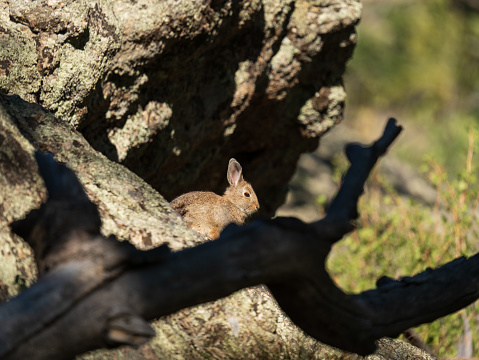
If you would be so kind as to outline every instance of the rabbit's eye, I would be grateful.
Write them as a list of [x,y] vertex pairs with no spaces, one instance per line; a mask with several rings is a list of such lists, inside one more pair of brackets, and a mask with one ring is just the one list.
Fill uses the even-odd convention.
[[244,195],[246,197],[250,197],[250,193],[249,192],[245,192]]

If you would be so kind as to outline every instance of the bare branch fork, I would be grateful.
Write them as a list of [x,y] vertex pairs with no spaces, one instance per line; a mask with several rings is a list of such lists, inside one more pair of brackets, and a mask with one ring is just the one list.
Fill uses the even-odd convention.
[[385,278],[378,282],[378,288],[355,295],[348,295],[335,286],[325,269],[325,261],[332,244],[354,228],[351,222],[357,215],[357,202],[369,173],[379,157],[383,155],[402,129],[390,118],[382,137],[371,146],[350,145],[346,151],[351,164],[340,190],[323,220],[308,225],[290,217],[256,221],[244,227],[229,226],[218,240],[174,253],[163,247],[142,253],[131,245],[100,236],[100,219],[96,208],[88,199],[74,173],[48,155],[36,153],[37,161],[49,193],[49,199],[40,209],[32,211],[26,218],[12,225],[14,230],[32,245],[41,275],[37,283],[0,307],[0,359],[66,359],[95,348],[125,344],[140,344],[154,335],[147,321],[173,313],[187,307],[224,297],[240,289],[257,284],[267,284],[280,305],[290,318],[306,332],[322,342],[359,354],[367,354],[375,351],[375,340],[385,336],[396,336],[408,328],[430,321],[460,309],[479,298],[479,254],[468,259],[460,258],[439,268],[397,281]]

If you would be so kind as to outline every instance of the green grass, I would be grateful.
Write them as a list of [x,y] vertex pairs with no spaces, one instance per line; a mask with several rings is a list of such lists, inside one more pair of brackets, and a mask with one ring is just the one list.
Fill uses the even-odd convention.
[[[413,275],[429,267],[437,267],[462,255],[471,256],[479,251],[479,228],[478,224],[479,200],[479,188],[474,161],[474,139],[478,136],[479,132],[470,130],[469,145],[463,152],[465,160],[462,165],[463,170],[452,176],[448,174],[443,166],[431,159],[423,165],[423,171],[437,192],[436,206],[430,207],[399,195],[390,187],[378,171],[374,172],[367,184],[365,193],[360,200],[359,207],[360,216],[357,222],[357,231],[335,245],[328,261],[328,268],[332,277],[341,288],[348,292],[356,293],[375,287],[376,280],[383,274],[393,278]],[[457,343],[464,330],[464,316],[468,319],[473,334],[473,344],[479,344],[479,304],[477,303],[457,313],[416,329],[420,335],[436,352],[439,357],[456,356]],[[479,355],[479,348],[474,348],[475,354]]]
[[[375,286],[376,279],[383,275],[394,277],[412,275],[428,267],[437,267],[459,256],[475,254],[479,249],[477,218],[478,206],[478,181],[479,156],[472,156],[479,140],[479,45],[479,14],[462,12],[455,8],[450,0],[426,0],[422,1],[365,1],[363,18],[358,27],[358,44],[345,76],[345,85],[348,95],[345,120],[364,133],[377,127],[377,123],[391,116],[396,117],[405,128],[391,152],[421,171],[437,190],[437,204],[431,208],[396,194],[377,171],[373,173],[359,205],[358,230],[335,246],[328,262],[331,274],[340,286],[347,291],[358,292]],[[473,334],[473,344],[479,344],[479,305],[474,304],[464,310],[415,329],[440,356],[455,356],[457,344],[467,321]],[[479,345],[475,345],[474,354],[479,357]],[[319,207],[325,202],[318,199]],[[345,170],[344,164],[338,168]]]

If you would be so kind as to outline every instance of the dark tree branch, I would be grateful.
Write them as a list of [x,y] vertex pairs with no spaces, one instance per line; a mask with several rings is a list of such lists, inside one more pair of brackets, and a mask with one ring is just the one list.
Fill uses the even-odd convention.
[[267,284],[287,315],[306,332],[321,341],[349,351],[365,355],[375,350],[375,341],[384,336],[395,336],[409,328],[453,312],[467,305],[479,297],[479,254],[469,259],[461,258],[435,270],[428,270],[415,276],[397,281],[384,278],[378,284],[378,288],[355,295],[346,294],[336,287],[326,271],[324,265],[332,244],[353,228],[350,223],[367,176],[379,156],[383,154],[401,129],[390,121],[382,138],[369,148],[355,147],[349,149],[351,165],[342,187],[351,187],[340,191],[326,218],[313,224],[306,224],[291,218],[257,221],[245,227],[229,226],[218,240],[174,253],[164,248],[145,252],[138,251],[130,245],[101,237],[98,231],[99,215],[78,191],[78,179],[48,158],[38,157],[46,181],[56,183],[55,171],[66,177],[57,183],[72,187],[71,194],[55,187],[51,190],[63,194],[60,198],[51,198],[32,216],[15,225],[16,231],[23,234],[41,256],[36,255],[44,272],[37,283],[14,299],[0,306],[0,323],[10,325],[0,327],[0,357],[8,359],[66,359],[95,348],[125,344],[140,344],[154,335],[146,320],[151,320],[191,306],[224,297],[242,288],[259,284]]
[[372,169],[380,156],[384,155],[393,142],[402,131],[402,127],[397,125],[395,118],[390,118],[387,123],[386,127],[382,136],[370,146],[366,147],[358,143],[348,144],[345,149],[346,155],[351,164],[346,174],[343,179],[342,185],[338,193],[332,202],[325,218],[321,220],[326,222],[347,221],[356,219],[358,215],[357,206],[358,201],[363,192],[364,185]]

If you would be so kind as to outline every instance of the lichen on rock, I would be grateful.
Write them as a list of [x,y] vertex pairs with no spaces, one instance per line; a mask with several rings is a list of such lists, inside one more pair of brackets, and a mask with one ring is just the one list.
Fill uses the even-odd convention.
[[[12,201],[4,199],[2,226],[36,208],[45,196],[33,159],[33,148],[48,151],[75,171],[93,202],[98,206],[103,222],[102,232],[146,249],[166,242],[176,251],[204,240],[185,226],[166,202],[181,193],[192,190],[223,191],[226,185],[225,170],[228,159],[235,156],[243,165],[245,177],[255,188],[264,215],[271,215],[282,202],[300,154],[315,148],[321,135],[341,119],[345,96],[342,80],[346,62],[351,56],[356,40],[355,26],[360,19],[361,3],[355,0],[158,1],[54,1],[0,0],[0,135],[23,144],[10,157],[5,141],[0,141],[1,166],[21,155],[25,165],[11,168],[13,175],[24,176],[28,182],[10,181],[9,193],[1,196],[26,197],[24,208],[11,208]],[[260,345],[264,354],[275,348],[302,341],[315,349],[316,343],[289,324],[265,288],[252,288],[216,302],[175,314],[156,323],[159,335],[145,352],[152,358],[161,358],[163,352],[179,359],[200,355],[199,348],[209,357],[242,353],[241,344],[248,344],[252,355]],[[22,273],[14,264],[8,264],[9,274]],[[18,238],[9,246],[18,250],[23,246]],[[222,344],[211,334],[216,328],[221,335]],[[25,271],[26,277],[32,282],[35,276]],[[265,335],[266,342],[262,342],[257,333]],[[11,275],[4,275],[13,286]]]
[[[92,146],[112,160],[122,163],[145,180],[169,199],[189,190],[206,189],[221,192],[226,184],[221,170],[230,157],[235,156],[244,166],[261,199],[263,215],[271,215],[284,198],[287,180],[291,177],[299,155],[316,147],[320,136],[342,118],[343,97],[337,96],[319,112],[307,104],[321,91],[339,89],[346,62],[351,55],[356,41],[355,26],[360,19],[361,3],[353,0],[331,1],[287,0],[241,1],[166,1],[153,3],[145,1],[37,2],[4,0],[5,13],[0,27],[10,33],[2,38],[5,43],[4,55],[0,55],[0,90],[38,103],[80,131]],[[12,59],[11,55],[22,41],[27,45]]]

